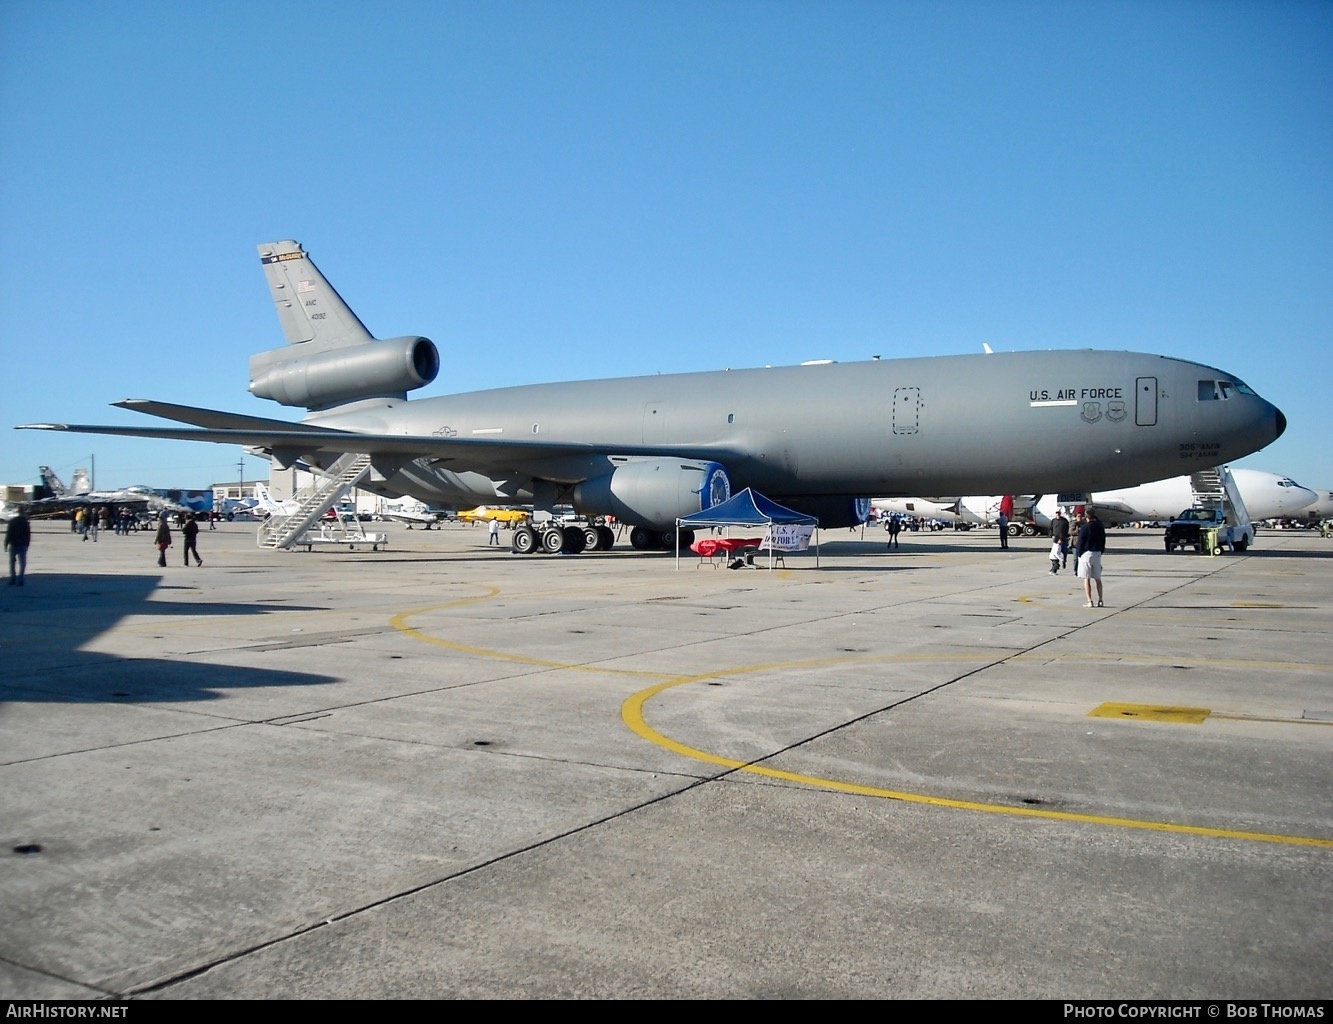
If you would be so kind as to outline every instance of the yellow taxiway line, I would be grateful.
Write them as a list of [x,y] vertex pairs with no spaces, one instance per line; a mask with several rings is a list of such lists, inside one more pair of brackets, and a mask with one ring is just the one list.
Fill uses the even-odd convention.
[[[414,638],[433,645],[473,655],[548,668],[639,677],[653,677],[665,680],[633,694],[622,703],[621,716],[627,727],[647,741],[683,757],[766,778],[838,792],[958,810],[1180,834],[1333,849],[1333,839],[1225,829],[1166,822],[962,800],[852,783],[772,768],[756,763],[733,760],[680,743],[650,727],[643,713],[648,701],[664,692],[682,685],[761,671],[863,661],[923,661],[973,659],[984,655],[977,651],[940,655],[878,656],[817,659],[750,665],[687,676],[671,673],[610,668],[606,666],[572,664],[468,645],[435,637],[408,624],[409,619],[428,612],[489,600],[500,592],[490,587],[488,593],[402,612],[389,620],[391,625]],[[1321,666],[1284,664],[1280,667],[1321,670]],[[1257,664],[1226,660],[1225,665]],[[1151,659],[1138,657],[1124,660],[1147,661]],[[1091,658],[1095,656],[1082,651],[1080,657]]]

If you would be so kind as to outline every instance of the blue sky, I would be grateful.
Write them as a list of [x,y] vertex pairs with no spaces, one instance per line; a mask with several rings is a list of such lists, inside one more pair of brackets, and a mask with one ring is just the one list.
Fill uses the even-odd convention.
[[837,359],[1061,348],[1126,349],[1199,359],[1240,376],[1289,416],[1286,436],[1240,464],[1289,474],[1308,486],[1332,487],[1333,265],[1333,4],[1318,2],[559,2],[228,4],[11,0],[0,5],[0,328],[6,373],[0,483],[32,482],[41,463],[68,477],[95,454],[98,485],[200,486],[236,477],[239,448],[12,431],[11,424],[46,421],[150,424],[107,403],[132,396],[287,418],[292,412],[246,394],[248,356],[283,342],[254,248],[259,242],[297,238],[377,337],[424,333],[441,347],[443,371],[421,397],[519,383]]

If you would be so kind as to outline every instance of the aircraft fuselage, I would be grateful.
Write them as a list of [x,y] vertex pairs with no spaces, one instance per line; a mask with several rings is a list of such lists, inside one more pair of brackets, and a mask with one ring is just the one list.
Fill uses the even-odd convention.
[[1127,352],[1051,351],[920,358],[751,369],[521,386],[438,398],[369,400],[306,418],[309,425],[357,432],[467,439],[587,442],[589,454],[562,454],[516,475],[500,464],[455,474],[446,460],[402,464],[383,481],[386,489],[428,500],[531,499],[531,478],[572,483],[610,471],[617,449],[714,460],[726,468],[734,491],[749,485],[781,501],[802,496],[884,496],[962,493],[1018,493],[1109,489],[1191,472],[1249,454],[1276,439],[1285,425],[1280,412],[1225,372],[1184,360]]

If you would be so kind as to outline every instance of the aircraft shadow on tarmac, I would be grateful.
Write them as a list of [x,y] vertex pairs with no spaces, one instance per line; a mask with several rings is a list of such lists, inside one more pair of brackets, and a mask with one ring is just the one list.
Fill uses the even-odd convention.
[[[0,594],[0,651],[6,667],[0,682],[0,702],[57,702],[162,703],[220,699],[221,691],[255,687],[316,685],[337,681],[326,675],[211,663],[188,657],[166,658],[127,657],[81,649],[129,616],[210,618],[216,616],[264,616],[277,612],[325,610],[316,606],[242,604],[229,602],[149,600],[152,595],[178,588],[198,594],[197,588],[163,586],[159,575],[87,575],[30,573],[23,588],[5,588]],[[150,628],[138,631],[134,642],[150,650],[156,638]]]

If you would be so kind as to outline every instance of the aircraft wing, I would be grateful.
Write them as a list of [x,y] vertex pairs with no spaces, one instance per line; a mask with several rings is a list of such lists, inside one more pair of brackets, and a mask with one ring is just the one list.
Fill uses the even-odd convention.
[[136,503],[147,504],[146,499],[141,498],[127,500],[123,502],[103,496],[94,496],[89,494],[77,496],[71,495],[63,495],[33,500],[25,503],[28,507],[34,510],[72,508],[86,506],[111,504],[115,505],[124,504],[131,505]]
[[1139,511],[1122,501],[1117,501],[1109,500],[1092,500],[1081,504],[1088,505],[1105,514],[1113,514],[1118,516],[1133,517],[1139,515]]
[[195,407],[142,399],[128,399],[112,403],[112,406],[204,428],[290,431],[294,430],[306,432],[321,429],[300,423]]
[[739,459],[740,453],[710,445],[657,445],[609,444],[508,439],[373,434],[310,427],[283,423],[284,429],[224,428],[146,428],[80,424],[43,423],[22,425],[16,428],[220,443],[298,452],[332,454],[357,453],[429,458],[442,463],[459,460],[469,467],[521,467],[545,460],[577,455],[635,455],[712,459]]

